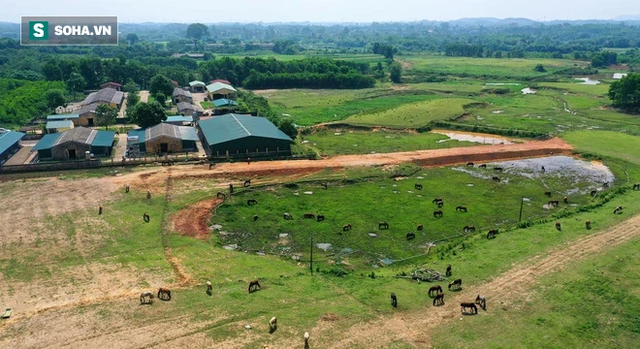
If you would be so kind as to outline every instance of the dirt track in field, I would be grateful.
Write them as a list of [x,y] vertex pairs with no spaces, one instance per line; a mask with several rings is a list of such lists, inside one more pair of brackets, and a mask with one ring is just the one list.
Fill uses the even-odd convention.
[[208,223],[214,208],[224,200],[215,198],[193,204],[173,215],[172,219],[173,227],[180,235],[193,237],[205,240],[210,234]]

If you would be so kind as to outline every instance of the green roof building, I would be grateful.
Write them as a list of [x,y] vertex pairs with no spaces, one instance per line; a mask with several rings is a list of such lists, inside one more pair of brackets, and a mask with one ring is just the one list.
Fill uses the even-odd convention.
[[101,131],[82,127],[78,127],[61,133],[47,134],[40,140],[32,150],[38,152],[39,159],[44,160],[61,160],[84,159],[87,151],[97,157],[109,157],[111,153],[115,135],[115,131]]
[[225,114],[201,121],[199,125],[203,140],[203,145],[207,150],[211,156],[232,156],[265,155],[271,154],[276,155],[291,155],[291,139],[266,118],[235,114]]
[[25,135],[24,133],[12,131],[7,130],[0,128],[0,165],[4,164],[7,160],[21,148],[21,140]]

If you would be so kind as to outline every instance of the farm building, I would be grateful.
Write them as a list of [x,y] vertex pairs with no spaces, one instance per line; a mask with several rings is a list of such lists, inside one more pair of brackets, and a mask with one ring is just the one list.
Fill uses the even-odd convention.
[[234,101],[229,99],[221,98],[222,99],[217,99],[213,101],[215,108],[227,108],[231,107],[238,106],[238,103]]
[[79,118],[76,120],[74,120],[74,126],[94,126],[96,117],[96,111],[99,104],[98,102],[83,106],[78,112]]
[[122,90],[122,86],[120,83],[114,82],[107,82],[100,85],[101,90],[102,89],[108,88],[112,88],[118,91],[120,91]]
[[202,116],[202,115],[204,111],[200,106],[193,104],[185,102],[178,102],[177,105],[178,112],[180,115],[189,116]]
[[613,75],[613,79],[619,80],[628,75],[627,73],[614,73]]
[[176,104],[180,102],[193,103],[193,98],[191,92],[188,91],[181,88],[174,88],[174,90],[172,94],[172,100],[174,104]]
[[106,157],[110,156],[115,136],[115,131],[100,131],[82,127],[78,127],[61,133],[47,134],[39,141],[33,149],[33,151],[38,151],[39,158],[42,160],[66,160],[84,158],[87,151],[97,157]]
[[75,126],[80,126],[80,115],[78,114],[57,114],[55,115],[49,115],[46,117],[47,123],[53,121],[66,121],[64,120],[71,121],[74,125]]
[[214,83],[218,82],[229,85],[233,85],[228,80],[220,79],[214,79],[216,80],[212,80],[211,79],[210,84],[214,84]]
[[205,92],[206,86],[206,85],[204,82],[195,80],[196,81],[193,81],[189,82],[189,85],[191,92]]
[[143,129],[132,130],[128,132],[128,137],[127,146],[130,150],[137,147],[140,154],[169,153],[178,153],[197,150],[196,141],[198,141],[197,133],[193,127],[185,126],[178,126],[166,123],[162,123],[157,125]]
[[201,121],[199,125],[203,139],[203,145],[209,152],[211,156],[226,156],[254,154],[290,154],[291,150],[291,139],[266,118],[235,114],[225,114]]
[[73,121],[69,120],[50,120],[52,121],[47,121],[46,126],[47,133],[57,133],[66,131],[71,129],[75,127]]
[[82,104],[85,105],[89,105],[95,103],[104,104],[108,104],[114,107],[120,108],[124,97],[124,93],[113,88],[108,87],[92,93],[88,95],[85,99]]
[[183,116],[180,115],[176,116],[168,116],[164,123],[172,124],[178,126],[182,126],[186,124],[188,125],[192,124],[194,120],[193,116]]
[[0,165],[4,164],[7,160],[21,148],[21,140],[25,135],[24,133],[7,130],[0,128]]
[[228,84],[220,82],[216,82],[206,86],[209,98],[213,100],[224,98],[235,95],[237,91],[235,88]]

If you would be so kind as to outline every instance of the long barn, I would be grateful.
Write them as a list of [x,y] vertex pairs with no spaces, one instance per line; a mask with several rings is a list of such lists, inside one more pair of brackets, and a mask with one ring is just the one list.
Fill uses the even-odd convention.
[[82,127],[78,127],[61,133],[47,134],[40,140],[32,150],[37,151],[40,160],[69,160],[85,158],[85,153],[88,152],[97,157],[109,157],[111,153],[114,141],[115,131],[100,131]]
[[287,155],[291,154],[291,145],[292,139],[285,134],[266,118],[235,114],[225,114],[201,121],[199,125],[202,137],[203,145],[212,156],[270,155]]

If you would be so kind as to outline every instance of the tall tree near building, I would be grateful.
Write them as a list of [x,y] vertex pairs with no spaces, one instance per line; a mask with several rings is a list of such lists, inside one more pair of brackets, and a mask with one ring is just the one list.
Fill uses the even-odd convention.
[[166,113],[163,107],[158,103],[138,103],[133,109],[131,115],[132,121],[138,125],[143,128],[153,126],[160,123],[166,119]]
[[50,109],[54,109],[60,106],[66,107],[67,103],[67,101],[63,90],[55,89],[47,92],[45,96],[46,101],[47,105]]
[[187,37],[193,39],[195,47],[196,46],[197,46],[198,41],[202,39],[204,37],[208,37],[209,35],[208,27],[205,25],[201,23],[193,23],[188,26],[187,31]]
[[389,66],[390,77],[391,81],[395,83],[399,83],[401,82],[402,68],[400,64],[401,63],[395,62]]
[[96,109],[96,124],[100,126],[104,126],[108,131],[108,127],[115,124],[118,112],[116,108],[106,104],[100,104]]
[[173,91],[174,87],[170,79],[163,75],[159,74],[151,78],[150,88],[149,90],[152,95],[156,95],[158,93],[162,93],[166,95],[171,95]]
[[608,94],[609,98],[613,101],[613,105],[626,111],[636,113],[640,112],[640,74],[630,74],[618,81],[611,83]]

